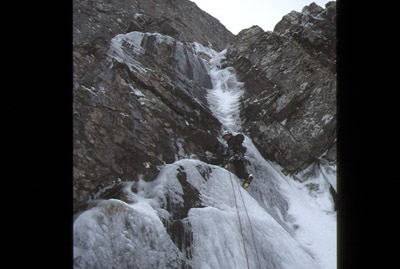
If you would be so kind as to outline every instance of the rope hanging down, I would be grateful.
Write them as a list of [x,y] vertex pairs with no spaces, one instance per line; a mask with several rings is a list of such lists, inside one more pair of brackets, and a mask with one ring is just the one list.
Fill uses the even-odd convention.
[[[249,264],[246,246],[244,237],[242,224],[239,212],[236,195],[234,188],[233,181],[231,175],[232,174],[228,171],[229,176],[232,187],[233,194],[235,202],[236,209],[240,227],[240,230],[242,238],[245,255],[246,259],[247,267],[249,269]],[[256,241],[255,239],[254,232],[252,226],[244,200],[238,181],[236,181],[239,191],[242,201],[249,223],[251,229],[252,237],[254,245],[256,251],[256,255],[258,264],[257,268],[261,268]]]
[[245,241],[243,233],[242,225],[240,216],[237,203],[236,195],[234,189],[234,187],[230,172],[228,170],[228,172],[230,179],[232,187],[232,189],[234,197],[236,208],[238,218],[240,227],[240,231],[242,238],[244,250],[246,259],[247,267],[248,269],[250,268],[249,265],[248,257],[246,247]]
[[259,258],[257,246],[253,230],[252,226],[248,213],[247,208],[245,204],[244,199],[241,192],[240,186],[238,182],[239,181],[236,181],[238,186],[239,191],[242,201],[250,226],[252,237],[254,245],[256,251],[256,255],[258,263],[258,268],[262,269],[261,266]]

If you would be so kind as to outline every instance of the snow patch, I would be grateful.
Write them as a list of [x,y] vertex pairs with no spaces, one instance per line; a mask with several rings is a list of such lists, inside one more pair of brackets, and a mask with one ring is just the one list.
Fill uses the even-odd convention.
[[324,125],[325,125],[333,119],[333,116],[329,114],[325,114],[321,119],[321,122],[322,120]]

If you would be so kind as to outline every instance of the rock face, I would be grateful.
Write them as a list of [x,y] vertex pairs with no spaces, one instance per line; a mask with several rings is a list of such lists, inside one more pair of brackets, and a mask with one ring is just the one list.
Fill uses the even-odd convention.
[[210,44],[214,49],[219,50],[224,49],[233,36],[219,21],[197,7],[195,3],[187,0],[120,0],[117,2],[109,0],[74,0],[73,10],[74,32],[74,45],[83,45],[93,43],[97,43],[101,39],[107,42],[117,34],[133,32],[133,31],[148,32],[155,32],[172,37],[181,41],[195,41],[207,46]]
[[190,41],[212,46],[216,49],[222,49],[233,36],[228,30],[215,19],[199,9],[193,2],[183,0],[141,1],[74,1],[74,39],[73,56],[74,82],[73,97],[74,135],[73,176],[74,212],[82,209],[88,199],[103,196],[105,187],[116,186],[122,181],[137,181],[140,176],[150,181],[158,174],[160,165],[173,162],[177,159],[193,154],[201,158],[206,150],[215,151],[220,123],[212,116],[205,98],[205,88],[212,88],[210,78],[193,44],[184,42]]
[[[221,24],[188,0],[111,0],[83,1],[74,0],[73,86],[73,146],[74,268],[222,268],[265,268],[336,268],[336,217],[333,200],[336,188],[336,119],[335,2],[328,3],[324,9],[312,3],[300,12],[291,12],[280,21],[273,32],[265,32],[259,27],[249,28],[234,36]],[[255,176],[251,186],[243,191],[239,178],[227,170],[207,163],[208,152],[219,154],[222,149],[221,127],[245,133],[247,169]],[[243,253],[244,242],[248,250],[249,260]],[[289,177],[282,168],[292,173]]]
[[228,48],[227,57],[230,63],[236,70],[240,81],[245,82],[246,95],[243,101],[242,116],[245,130],[265,157],[274,160],[290,172],[296,172],[304,169],[325,152],[329,161],[336,162],[336,51],[335,25],[336,19],[336,2],[329,2],[324,9],[314,3],[303,8],[301,13],[294,11],[285,16],[276,26],[273,32],[265,32],[257,26],[241,31]]
[[204,161],[204,151],[217,152],[222,144],[218,140],[222,124],[212,115],[206,98],[207,90],[213,86],[204,61],[207,55],[201,53],[198,46],[210,47],[219,52],[227,47],[227,65],[233,66],[244,86],[241,115],[245,134],[249,136],[266,159],[273,160],[290,172],[300,171],[325,153],[326,159],[335,163],[336,119],[335,2],[328,3],[324,9],[314,4],[304,8],[302,12],[292,12],[284,17],[277,25],[274,32],[264,32],[260,27],[252,27],[234,36],[214,18],[201,10],[190,0],[161,0],[81,1],[75,0],[73,8],[73,79],[74,83],[73,92],[73,190],[74,212],[84,210],[89,199],[116,197],[122,181],[152,181],[158,174],[161,166],[192,155]]

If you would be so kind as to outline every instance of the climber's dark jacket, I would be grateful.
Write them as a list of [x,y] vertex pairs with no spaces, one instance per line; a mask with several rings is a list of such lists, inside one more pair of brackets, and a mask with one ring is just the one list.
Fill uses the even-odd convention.
[[239,134],[235,136],[231,136],[229,140],[227,141],[228,145],[228,150],[232,151],[231,153],[233,154],[238,153],[242,153],[243,155],[246,151],[246,149],[242,144],[243,140],[244,142],[244,136],[241,134]]
[[243,179],[247,179],[249,175],[246,170],[244,163],[244,153],[246,152],[246,148],[242,144],[244,137],[241,133],[235,136],[231,136],[227,142],[228,148],[226,152],[218,158],[211,160],[211,164],[220,165],[225,162],[229,162],[233,164],[235,168],[235,172],[238,177]]

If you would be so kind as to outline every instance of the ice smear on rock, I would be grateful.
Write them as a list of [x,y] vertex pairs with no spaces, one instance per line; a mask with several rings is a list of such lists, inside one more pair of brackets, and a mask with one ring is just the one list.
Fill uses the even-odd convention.
[[[246,259],[233,195],[234,191],[238,198],[238,208],[242,221],[246,249],[249,259],[250,268],[305,268],[336,268],[336,215],[329,192],[329,181],[334,181],[335,171],[324,165],[322,172],[302,182],[295,182],[291,176],[283,175],[279,166],[264,159],[253,144],[250,138],[246,136],[244,143],[247,149],[248,169],[255,177],[250,189],[242,190],[240,180],[233,174],[224,169],[195,160],[188,159],[165,165],[156,179],[151,182],[127,182],[121,200],[113,199],[92,202],[92,208],[77,216],[74,225],[74,260],[75,268],[210,268],[247,268]],[[234,132],[239,132],[241,128],[240,115],[240,98],[243,93],[242,84],[238,82],[232,68],[224,66],[224,50],[220,53],[193,42],[194,51],[208,67],[213,86],[208,92],[207,100],[213,113],[221,122],[223,127]],[[111,55],[118,61],[126,61],[129,67],[135,70],[139,67],[134,54],[140,54],[139,45],[143,37],[140,33],[116,37],[113,41]],[[192,207],[182,219],[176,219],[175,212],[185,205],[184,188],[181,184],[186,184],[197,191],[202,206]],[[171,238],[169,228],[177,221],[181,221],[190,234],[189,238]],[[121,41],[130,42],[129,46],[138,50],[133,53],[122,50]],[[157,36],[160,42],[168,42],[170,39]],[[244,204],[248,212],[251,225],[245,214]],[[178,178],[180,172],[185,174],[185,178]],[[255,242],[251,234],[251,227],[254,231]]]
[[182,256],[178,249],[171,240],[164,227],[159,217],[149,204],[145,202],[140,202],[133,204],[129,204],[116,200],[109,200],[101,202],[95,207],[80,215],[74,223],[74,262],[75,268],[180,268],[182,262],[180,257]]
[[[267,205],[262,206],[248,191],[241,189],[239,179],[234,175],[219,167],[206,164],[200,161],[186,159],[165,166],[155,181],[149,183],[143,182],[138,184],[137,192],[132,191],[131,187],[125,189],[128,203],[117,200],[102,201],[94,207],[80,215],[74,223],[74,250],[75,264],[77,268],[151,268],[181,268],[182,264],[196,268],[247,268],[232,190],[231,179],[237,196],[241,192],[250,218],[256,241],[253,241],[250,231],[250,226],[240,197],[238,203],[239,211],[242,218],[246,247],[249,258],[250,268],[257,268],[256,248],[262,268],[332,268],[320,266],[324,257],[318,258],[316,250],[323,244],[335,246],[328,242],[322,242],[327,239],[325,232],[333,226],[319,225],[334,223],[336,217],[331,213],[324,218],[304,198],[305,194],[297,185],[281,176],[273,167],[269,176],[275,187],[267,188],[266,193],[274,191],[283,192],[281,199],[291,196],[288,200],[300,230],[309,231],[299,233],[294,236],[280,225],[286,220],[276,220],[278,214],[270,215]],[[191,258],[187,257],[178,249],[169,236],[165,224],[170,215],[165,211],[168,198],[176,204],[183,203],[183,192],[177,176],[179,168],[186,173],[188,183],[198,190],[203,207],[190,209],[186,222],[190,225],[193,236],[191,244]],[[336,256],[333,249],[325,254]],[[286,225],[294,221],[294,217],[288,219]],[[312,247],[306,248],[303,242]],[[321,236],[319,243],[315,240]],[[300,214],[304,214],[303,218],[299,218]],[[334,235],[334,230],[328,230]],[[205,176],[204,171],[208,171]]]

